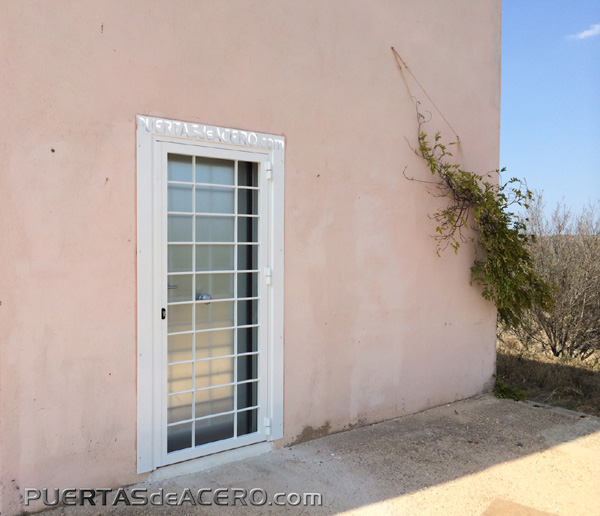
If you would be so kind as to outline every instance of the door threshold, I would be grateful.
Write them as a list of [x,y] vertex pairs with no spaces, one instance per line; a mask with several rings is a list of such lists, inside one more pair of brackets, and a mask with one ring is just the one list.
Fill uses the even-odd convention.
[[273,450],[273,446],[272,442],[262,442],[213,454],[179,463],[161,467],[150,473],[146,482],[159,482],[176,477],[208,470],[224,465],[236,462],[267,453]]

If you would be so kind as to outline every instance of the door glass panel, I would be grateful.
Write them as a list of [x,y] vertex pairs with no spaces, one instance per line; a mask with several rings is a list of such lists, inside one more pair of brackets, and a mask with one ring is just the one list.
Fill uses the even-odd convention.
[[196,157],[196,183],[206,183],[226,185],[234,185],[234,162],[232,161],[219,159]]
[[220,416],[200,420],[195,422],[196,426],[195,433],[195,442],[196,446],[225,439],[232,438],[234,435],[234,417],[233,413],[228,415]]
[[234,388],[232,384],[227,386],[205,389],[196,391],[196,398],[195,413],[196,417],[202,417],[230,411],[234,409]]
[[258,405],[259,367],[258,325],[259,297],[259,272],[259,258],[260,234],[259,211],[258,164],[252,163],[168,154],[167,211],[167,311],[167,453],[257,432],[260,417]]
[[196,213],[219,213],[234,214],[234,188],[226,188],[202,186],[196,186]]
[[234,298],[234,274],[198,274],[196,277],[196,299],[200,299],[200,295],[209,294],[213,300],[222,299]]
[[258,164],[254,163],[244,162],[238,162],[238,186],[258,187]]
[[238,357],[237,370],[237,380],[242,381],[254,379],[258,378],[258,355],[245,355]]
[[168,215],[168,242],[192,242],[193,233],[192,232],[193,220],[192,216],[178,215]]
[[238,298],[257,297],[258,295],[258,273],[238,273]]
[[168,302],[193,301],[193,275],[168,275]]
[[168,184],[168,212],[187,212],[191,213],[193,210],[193,189],[192,185]]
[[193,415],[192,409],[193,395],[190,391],[186,393],[181,393],[168,396],[168,424],[192,419]]
[[193,360],[193,333],[184,334],[168,335],[168,361],[169,363]]
[[258,409],[249,410],[238,413],[237,430],[238,435],[244,435],[258,431],[257,430],[257,415]]
[[241,217],[241,215],[238,219],[238,242],[258,242],[258,223],[259,219],[256,217]]
[[203,271],[233,270],[234,266],[234,246],[222,245],[196,245],[196,271]]
[[257,345],[258,341],[258,327],[252,327],[250,328],[241,328],[237,330],[238,343],[238,353],[247,353],[257,351],[258,347]]
[[177,364],[175,364],[168,366],[168,393],[174,393],[189,390],[193,388],[192,377],[193,379],[193,362]]
[[251,301],[238,301],[238,326],[251,325],[258,323],[258,313],[257,309],[258,303],[255,299]]
[[192,438],[193,428],[192,423],[186,423],[168,427],[167,450],[168,453],[188,448],[192,446]]
[[252,189],[244,189],[240,188],[238,192],[238,214],[258,214],[258,190]]
[[237,395],[238,409],[256,406],[258,402],[258,395],[257,382],[250,382],[248,383],[239,384],[237,388]]
[[196,329],[200,330],[212,328],[220,328],[234,326],[234,313],[233,302],[228,302],[205,302],[196,304]]
[[228,330],[217,330],[200,332],[196,333],[196,357],[197,359],[230,355],[234,353],[234,330],[230,329]]
[[233,375],[234,371],[233,358],[230,357],[226,358],[222,358],[203,360],[197,361],[195,365],[196,372],[195,373],[196,388],[203,388],[231,383],[234,381]]
[[196,242],[234,242],[234,217],[224,217],[216,216],[212,217],[206,216],[196,216]]
[[258,270],[258,246],[250,245],[238,245],[238,270]]
[[193,271],[192,259],[193,257],[193,245],[168,245],[168,272],[189,272]]
[[193,182],[193,169],[192,165],[193,161],[192,156],[188,156],[173,154],[168,154],[168,181],[187,182]]
[[184,305],[173,305],[169,306],[167,311],[168,319],[168,329],[169,333],[192,331],[192,312],[193,304],[186,304]]

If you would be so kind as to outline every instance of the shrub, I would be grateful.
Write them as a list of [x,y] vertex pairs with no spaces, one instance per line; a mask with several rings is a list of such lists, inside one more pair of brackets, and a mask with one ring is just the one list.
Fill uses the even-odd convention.
[[544,204],[540,193],[537,201],[529,207],[527,224],[530,232],[537,237],[531,244],[530,251],[534,264],[535,272],[553,285],[554,304],[549,310],[534,306],[524,312],[520,323],[510,328],[523,344],[529,347],[537,344],[556,357],[567,357],[585,360],[595,355],[600,349],[600,202],[585,207],[580,214],[574,215],[563,203],[559,203],[550,218],[544,217]]
[[[512,205],[528,207],[534,195],[514,177],[504,184],[500,183],[498,175],[490,174],[484,175],[465,170],[451,160],[452,154],[438,131],[431,142],[423,127],[426,121],[419,109],[420,102],[416,101],[418,128],[418,147],[413,151],[424,159],[433,177],[432,181],[418,180],[429,185],[431,194],[449,199],[447,205],[430,216],[438,223],[435,237],[438,243],[438,254],[449,245],[456,253],[462,243],[471,242],[475,246],[476,257],[471,269],[471,283],[481,287],[482,296],[496,305],[501,323],[511,326],[518,325],[524,312],[529,309],[538,308],[544,311],[552,306],[552,298],[549,284],[536,273],[529,247],[535,237],[526,231],[526,224],[511,211]],[[447,145],[456,145],[458,141]]]

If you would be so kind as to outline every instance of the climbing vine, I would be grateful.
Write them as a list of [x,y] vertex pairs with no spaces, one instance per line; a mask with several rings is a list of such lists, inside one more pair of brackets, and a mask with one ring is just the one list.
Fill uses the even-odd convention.
[[449,159],[454,157],[449,149],[458,142],[444,144],[440,132],[436,133],[432,141],[424,130],[425,118],[419,109],[419,102],[415,101],[418,125],[418,147],[413,149],[417,155],[424,159],[430,172],[434,177],[432,181],[421,181],[428,184],[431,193],[448,199],[448,204],[430,216],[437,222],[435,237],[438,255],[449,246],[457,252],[462,243],[473,242],[477,254],[471,269],[471,284],[478,284],[482,289],[482,297],[495,303],[500,321],[509,325],[518,325],[524,311],[536,306],[545,310],[552,306],[552,291],[550,285],[536,274],[529,247],[536,237],[526,230],[526,223],[511,211],[512,207],[528,207],[533,198],[532,192],[518,179],[513,178],[503,184],[498,175],[506,169],[485,176],[465,170]]

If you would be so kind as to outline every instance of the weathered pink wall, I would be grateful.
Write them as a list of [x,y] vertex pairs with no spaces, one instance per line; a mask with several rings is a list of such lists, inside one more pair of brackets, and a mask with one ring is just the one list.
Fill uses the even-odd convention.
[[[417,183],[406,181],[401,172],[423,178],[428,173],[407,146],[416,136],[414,109],[389,46],[395,46],[461,137],[464,166],[484,172],[498,167],[500,80],[500,0],[260,1],[255,2],[179,0],[30,1],[1,3],[2,75],[0,107],[3,117],[0,238],[1,514],[20,512],[19,497],[24,487],[115,486],[143,480],[136,473],[136,251],[135,114],[144,114],[279,134],[286,136],[285,231],[285,442],[358,423],[373,422],[475,394],[490,380],[494,369],[495,311],[468,282],[471,251],[436,258],[432,223],[427,216],[439,204]],[[436,113],[431,126],[452,134]],[[426,100],[413,82],[411,91]]]

